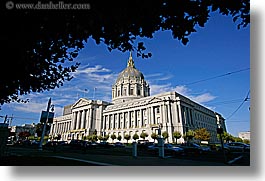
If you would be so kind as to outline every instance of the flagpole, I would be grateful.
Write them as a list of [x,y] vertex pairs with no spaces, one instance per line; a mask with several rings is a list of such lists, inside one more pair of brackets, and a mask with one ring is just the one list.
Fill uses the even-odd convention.
[[94,88],[93,97],[93,101],[95,99],[95,95],[96,87]]

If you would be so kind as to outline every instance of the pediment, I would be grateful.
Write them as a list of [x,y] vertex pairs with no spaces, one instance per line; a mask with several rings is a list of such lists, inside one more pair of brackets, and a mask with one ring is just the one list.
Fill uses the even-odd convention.
[[81,98],[74,104],[73,104],[72,108],[75,108],[80,107],[91,104],[91,102],[93,101],[89,100],[83,98]]
[[156,97],[154,97],[148,101],[148,104],[153,103],[162,102],[163,100],[163,99]]

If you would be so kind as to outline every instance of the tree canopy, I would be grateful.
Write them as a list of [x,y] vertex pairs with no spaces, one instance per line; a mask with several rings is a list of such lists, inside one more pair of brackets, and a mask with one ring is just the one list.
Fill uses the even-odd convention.
[[[163,31],[167,30],[172,32],[172,37],[178,40],[185,45],[188,43],[190,34],[196,31],[196,27],[203,27],[210,17],[210,13],[217,11],[223,15],[231,16],[232,19],[239,28],[248,26],[250,22],[250,0],[180,0],[176,1],[164,0],[151,1],[143,0],[136,0],[131,3],[127,1],[79,0],[73,2],[76,3],[90,4],[89,9],[55,9],[51,10],[19,8],[16,1],[14,0],[12,10],[9,3],[2,7],[1,12],[2,31],[1,35],[2,59],[5,63],[0,74],[0,105],[14,101],[21,102],[27,102],[27,100],[21,100],[19,96],[28,94],[32,92],[41,92],[62,86],[64,82],[72,79],[71,72],[75,72],[78,67],[79,63],[74,61],[84,44],[89,38],[94,39],[97,44],[104,43],[110,52],[115,49],[123,52],[130,51],[136,51],[138,57],[147,58],[151,56],[151,52],[146,52],[145,44],[136,38],[153,38],[153,34],[158,31]],[[51,0],[42,0],[41,3],[49,3]],[[72,3],[72,1],[65,0],[64,3]],[[25,2],[30,4],[30,0]],[[37,3],[35,0],[31,3]]]
[[195,130],[195,134],[194,138],[200,141],[200,142],[203,141],[209,141],[210,140],[210,136],[211,136],[209,132],[208,132],[206,128],[199,128],[201,129],[197,129]]

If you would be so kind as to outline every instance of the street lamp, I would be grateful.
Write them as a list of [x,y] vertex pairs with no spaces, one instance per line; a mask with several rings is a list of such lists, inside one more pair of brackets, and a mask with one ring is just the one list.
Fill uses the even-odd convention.
[[50,108],[53,113],[54,109],[54,105],[51,105],[51,97],[48,102],[47,109],[46,113],[47,111],[47,116],[45,121],[44,122],[42,133],[42,134],[39,146],[39,150],[42,151],[42,145],[43,143],[46,130],[46,128],[49,118],[49,114]]

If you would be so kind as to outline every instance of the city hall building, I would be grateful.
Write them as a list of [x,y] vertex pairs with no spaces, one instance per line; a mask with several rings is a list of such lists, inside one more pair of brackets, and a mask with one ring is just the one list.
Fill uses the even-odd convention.
[[[189,130],[194,130],[200,128],[206,128],[211,136],[210,142],[217,142],[217,128],[222,127],[226,132],[225,120],[221,115],[199,104],[176,92],[167,92],[150,96],[150,89],[148,84],[145,80],[144,76],[140,71],[136,69],[131,55],[130,55],[127,66],[118,76],[116,81],[112,87],[112,102],[108,102],[101,100],[89,100],[85,98],[81,98],[76,102],[70,105],[64,107],[63,115],[59,117],[54,118],[53,124],[51,125],[50,134],[53,138],[60,133],[62,140],[69,141],[73,139],[81,139],[85,136],[95,133],[102,136],[115,134],[117,138],[120,134],[122,138],[121,142],[127,142],[123,136],[127,134],[131,135],[129,142],[133,141],[132,137],[135,133],[139,135],[144,132],[150,135],[144,139],[152,141],[151,133],[158,133],[159,127],[162,133],[166,131],[169,136],[167,142],[174,142],[173,132],[177,131],[184,135]],[[184,142],[183,136],[178,142]]]

